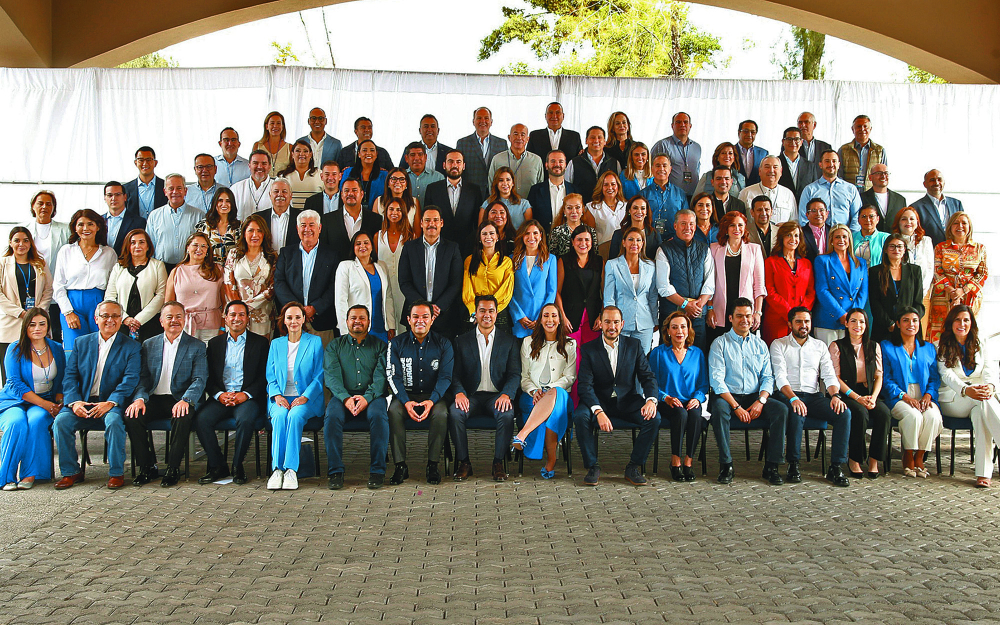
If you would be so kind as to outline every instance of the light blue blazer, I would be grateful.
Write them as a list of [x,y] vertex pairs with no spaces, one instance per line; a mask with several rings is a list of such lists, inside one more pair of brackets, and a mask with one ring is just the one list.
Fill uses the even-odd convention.
[[605,267],[604,304],[617,306],[622,310],[624,331],[640,331],[652,329],[657,324],[658,298],[655,277],[655,266],[653,262],[640,260],[639,271],[638,289],[633,288],[632,275],[629,270],[625,255],[609,260]]
[[868,263],[863,259],[858,259],[860,266],[853,266],[849,278],[838,257],[834,252],[817,256],[813,262],[816,296],[816,304],[813,311],[813,327],[835,330],[845,329],[838,321],[850,309],[855,307],[864,309],[868,300]]
[[529,277],[527,262],[523,261],[518,269],[514,273],[513,294],[509,306],[513,331],[513,335],[518,338],[528,337],[532,332],[521,325],[520,321],[523,317],[533,321],[537,320],[542,308],[546,304],[555,302],[558,281],[557,260],[551,252],[542,267],[534,266]]
[[[6,382],[0,394],[0,413],[12,407],[24,404],[23,396],[29,392],[34,392],[34,382],[31,361],[20,358],[17,347],[18,341],[10,344],[5,355],[5,366],[7,374]],[[66,370],[65,352],[60,344],[49,339],[45,339],[56,363],[56,371],[52,389],[48,394],[53,397],[62,393],[62,381]]]
[[[127,402],[132,396],[139,382],[141,366],[141,345],[124,333],[117,333],[108,354],[102,375],[99,391],[99,400],[116,402],[118,408],[123,410]],[[77,401],[88,401],[91,386],[95,380],[99,349],[100,332],[95,332],[77,338],[66,364],[66,373],[63,386],[64,396],[64,404],[68,406]]]
[[[308,398],[307,406],[311,415],[316,416],[324,413],[323,373],[323,349],[320,337],[312,334],[302,333],[294,364],[294,377],[300,394]],[[273,398],[278,395],[283,395],[286,387],[287,378],[288,336],[283,336],[272,341],[269,348],[266,375],[269,401],[273,403]]]
[[[900,401],[900,394],[907,392],[906,374],[904,368],[909,368],[909,357],[902,345],[896,346],[889,340],[884,340],[880,343],[883,356],[884,381],[882,389],[882,398],[890,409]],[[939,389],[941,385],[941,378],[938,365],[936,349],[932,343],[926,342],[922,345],[918,339],[914,355],[913,380],[919,385],[921,394],[930,394],[934,403],[939,403]]]
[[[199,405],[203,397],[208,378],[206,344],[183,331],[178,339],[179,342],[170,375],[170,392],[175,401],[185,400],[193,409]],[[163,362],[164,336],[161,334],[150,338],[143,342],[141,350],[142,360],[139,383],[136,390],[135,398],[147,401],[160,380]]]
[[[321,168],[323,163],[329,161],[337,161],[342,147],[342,143],[327,132],[323,144],[323,155],[313,155],[314,164],[317,168]],[[309,144],[310,135],[308,134],[298,139]]]

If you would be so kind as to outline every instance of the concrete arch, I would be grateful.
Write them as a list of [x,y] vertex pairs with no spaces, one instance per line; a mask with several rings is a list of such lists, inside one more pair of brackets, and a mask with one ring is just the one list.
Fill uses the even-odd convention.
[[[0,64],[9,67],[109,67],[194,37],[237,25],[281,14],[338,3],[334,0],[173,0],[159,5],[149,4],[149,11],[136,10],[135,3],[129,0],[0,0]],[[1000,3],[995,0],[968,0],[945,7],[940,0],[883,0],[879,3],[862,0],[692,0],[704,4],[717,6],[775,19],[828,34],[876,50],[922,68],[955,83],[1000,83]]]

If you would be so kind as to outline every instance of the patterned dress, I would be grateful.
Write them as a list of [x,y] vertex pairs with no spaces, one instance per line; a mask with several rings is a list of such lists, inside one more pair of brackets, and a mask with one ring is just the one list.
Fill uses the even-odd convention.
[[236,261],[236,250],[231,250],[227,256],[224,267],[223,279],[226,286],[238,293],[240,298],[249,305],[250,313],[249,330],[269,338],[272,330],[274,278],[273,269],[262,252],[252,262],[245,256]]
[[988,276],[986,249],[984,245],[972,242],[963,245],[945,241],[935,247],[934,254],[934,281],[931,288],[930,313],[926,341],[937,342],[942,331],[945,318],[952,307],[952,303],[948,296],[948,289],[967,287],[971,290],[962,297],[960,303],[971,307],[974,313],[978,314],[982,300],[982,292]]
[[[556,256],[562,256],[567,254],[571,251],[572,245],[571,237],[573,232],[567,224],[562,224],[552,229],[548,245],[549,252]],[[588,226],[588,229],[591,233],[593,243],[596,248],[597,234],[595,229]]]
[[217,264],[222,265],[225,261],[229,251],[235,248],[240,234],[240,227],[239,223],[232,221],[228,222],[226,234],[220,235],[217,229],[210,228],[204,219],[196,224],[196,231],[203,233],[209,238],[214,259]]

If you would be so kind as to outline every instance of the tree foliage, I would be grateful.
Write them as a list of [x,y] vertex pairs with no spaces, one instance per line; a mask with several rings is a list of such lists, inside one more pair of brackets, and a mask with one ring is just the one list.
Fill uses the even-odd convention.
[[133,69],[142,68],[175,68],[180,65],[176,60],[169,56],[163,56],[158,52],[154,52],[142,56],[117,66],[119,68],[129,68]]
[[784,41],[783,55],[774,55],[771,62],[778,66],[783,79],[790,80],[796,79],[813,80],[821,80],[825,78],[826,68],[823,63],[826,35],[800,27],[791,27],[792,41]]
[[272,41],[271,45],[275,50],[274,63],[277,65],[287,65],[290,61],[299,62],[299,59],[292,50],[292,45],[290,42],[283,45],[276,41]]
[[[559,59],[552,73],[600,76],[639,77],[669,76],[674,77],[694,77],[704,66],[715,66],[721,47],[719,39],[692,26],[687,20],[688,9],[683,3],[670,0],[527,0],[528,8],[503,7],[504,22],[482,39],[478,57],[480,61],[488,59],[509,43],[521,42],[529,46],[538,60]],[[510,73],[539,73],[522,62],[504,68]]]
[[946,84],[949,82],[933,74],[912,65],[908,65],[908,71],[907,82],[913,83],[934,84]]

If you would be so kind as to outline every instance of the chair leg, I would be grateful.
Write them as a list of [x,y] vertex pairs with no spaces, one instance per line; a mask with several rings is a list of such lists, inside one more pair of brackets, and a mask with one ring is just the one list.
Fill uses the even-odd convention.
[[942,466],[940,450],[940,436],[938,436],[935,441],[936,472],[939,476],[942,472]]
[[750,453],[749,434],[749,430],[744,430],[745,436],[745,441],[746,459],[749,463],[750,459]]
[[[572,465],[571,430],[569,426],[563,438],[562,447],[564,459],[567,467],[567,475],[571,477],[572,475]],[[522,463],[523,461],[523,453],[522,455]]]
[[706,452],[708,438],[707,429],[703,430],[701,440],[701,448],[699,456],[701,461],[702,469],[703,476],[707,475],[707,450]]
[[[806,455],[806,461],[807,463],[811,462],[810,447],[808,433],[809,432],[804,430],[804,443]],[[818,454],[818,449],[817,452]]]
[[258,479],[262,477],[261,468],[260,441],[260,431],[255,429],[254,434],[255,453],[256,467],[256,475]]
[[769,439],[769,432],[765,429],[762,434],[762,443],[759,451],[758,458],[758,462],[762,462],[765,457],[765,451],[768,445]]
[[87,446],[89,432],[86,430],[81,430],[79,433],[82,451],[82,462],[81,466],[85,467],[93,464],[89,454],[88,445]]
[[821,472],[824,476],[826,473],[826,438],[824,430],[820,430],[817,441],[817,448],[820,454],[821,460]]
[[226,466],[229,466],[228,456],[229,436],[229,430],[223,430],[224,438],[224,461]]

